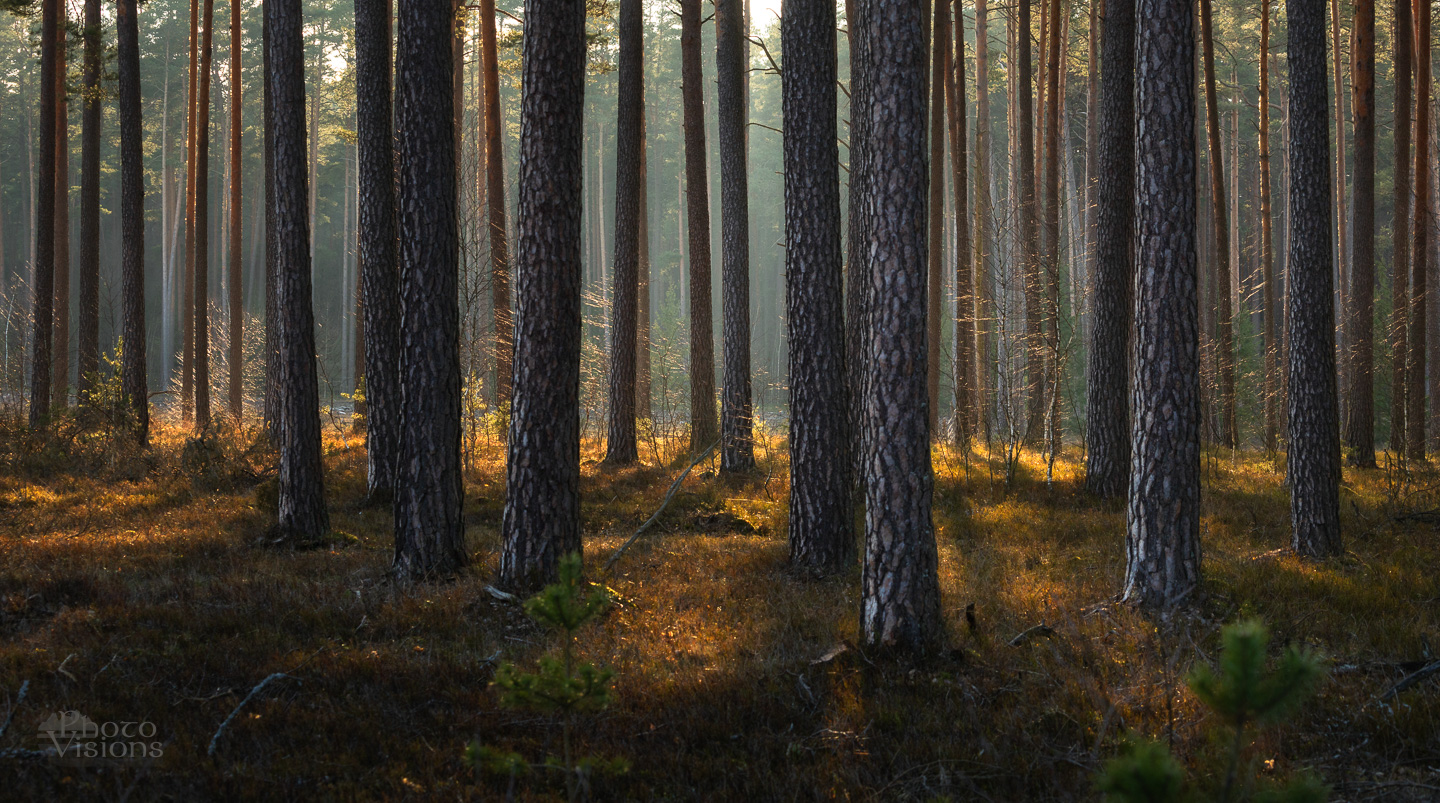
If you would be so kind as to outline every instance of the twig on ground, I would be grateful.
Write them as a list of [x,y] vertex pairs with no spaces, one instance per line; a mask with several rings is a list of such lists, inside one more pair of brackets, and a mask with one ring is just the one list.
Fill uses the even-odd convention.
[[1440,661],[1435,661],[1404,678],[1393,686],[1379,698],[1379,701],[1385,701],[1397,695],[1401,692],[1415,685],[1440,671]]
[[611,555],[604,565],[602,572],[608,572],[629,547],[656,521],[666,508],[678,490],[683,480],[687,477],[694,467],[707,458],[719,444],[718,437],[711,445],[698,455],[694,459],[672,484],[660,506],[645,523],[641,525],[629,539]]
[[284,672],[276,672],[268,676],[253,688],[250,692],[232,711],[221,724],[213,736],[207,751],[207,755],[214,756],[218,745],[218,741],[232,721],[244,706],[270,683],[275,680],[292,677]]
[[15,702],[10,708],[3,725],[0,725],[0,737],[3,737],[12,723],[15,715],[17,711],[24,701],[28,692],[29,681],[27,680],[22,683]]

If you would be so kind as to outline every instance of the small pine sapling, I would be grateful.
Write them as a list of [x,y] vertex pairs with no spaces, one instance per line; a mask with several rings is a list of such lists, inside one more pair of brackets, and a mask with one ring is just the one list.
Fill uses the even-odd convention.
[[[601,586],[585,592],[580,554],[573,553],[561,559],[559,566],[560,581],[548,586],[525,603],[526,613],[540,625],[560,632],[560,653],[541,656],[537,672],[524,673],[508,662],[498,667],[493,685],[499,689],[503,706],[557,715],[562,727],[562,762],[549,758],[541,765],[563,771],[569,800],[576,801],[592,772],[624,773],[628,767],[622,759],[610,761],[573,755],[572,734],[576,714],[604,709],[614,699],[610,684],[615,674],[612,669],[575,661],[576,635],[584,626],[601,616],[611,603],[609,592]],[[509,778],[512,793],[515,779],[532,768],[519,754],[488,747],[475,742],[466,749],[466,761],[472,765]]]

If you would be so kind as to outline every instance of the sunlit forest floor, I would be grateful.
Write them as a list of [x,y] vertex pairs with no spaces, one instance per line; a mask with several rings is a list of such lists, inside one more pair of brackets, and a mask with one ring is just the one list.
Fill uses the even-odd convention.
[[[1095,502],[1080,490],[1080,447],[1072,446],[1047,486],[1039,455],[1023,455],[1009,484],[1001,457],[937,447],[935,512],[948,651],[924,663],[902,663],[849,648],[857,635],[858,573],[820,582],[787,573],[785,442],[767,438],[756,475],[731,481],[700,464],[652,529],[605,575],[598,567],[656,508],[683,464],[603,471],[599,444],[584,445],[583,513],[590,577],[611,586],[619,603],[580,640],[582,657],[617,670],[615,704],[579,720],[577,752],[629,761],[629,773],[593,779],[596,799],[1095,799],[1094,773],[1134,733],[1168,742],[1194,775],[1218,772],[1216,726],[1183,682],[1195,661],[1214,661],[1222,623],[1258,615],[1272,628],[1272,652],[1293,643],[1315,650],[1332,670],[1313,701],[1288,723],[1264,730],[1246,761],[1275,776],[1313,767],[1342,800],[1433,800],[1440,791],[1440,682],[1435,677],[1382,702],[1381,695],[1440,648],[1440,474],[1383,469],[1344,473],[1345,558],[1313,565],[1290,557],[1282,462],[1262,454],[1208,453],[1205,460],[1204,595],[1189,612],[1161,622],[1114,603],[1123,570],[1123,504]],[[560,730],[549,717],[502,708],[489,684],[500,661],[530,668],[555,639],[487,589],[498,561],[504,455],[492,447],[467,470],[465,514],[473,569],[457,581],[406,589],[390,582],[390,514],[364,507],[364,440],[333,428],[326,436],[327,487],[334,537],[326,547],[302,552],[262,545],[275,505],[272,460],[251,430],[187,446],[181,429],[162,420],[149,453],[73,431],[42,441],[7,423],[0,445],[0,708],[10,715],[0,748],[37,749],[39,723],[56,710],[77,710],[96,722],[149,720],[166,746],[153,767],[74,768],[43,759],[0,759],[0,797],[32,799],[440,799],[560,799],[564,784],[544,771],[510,782],[467,766],[464,747],[473,740],[539,761],[559,753]],[[285,673],[250,698],[209,750],[222,721],[271,673]]]

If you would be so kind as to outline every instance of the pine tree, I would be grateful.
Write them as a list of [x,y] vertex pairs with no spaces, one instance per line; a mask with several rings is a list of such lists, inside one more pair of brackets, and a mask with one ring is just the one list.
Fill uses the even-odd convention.
[[636,434],[636,373],[641,197],[643,106],[643,20],[640,0],[621,0],[619,12],[618,97],[617,103],[614,286],[610,332],[608,431],[605,462],[610,465],[628,465],[638,461]]
[[755,467],[753,436],[750,347],[748,139],[746,135],[748,112],[743,82],[746,71],[743,48],[746,31],[740,0],[715,0],[718,134],[721,164],[722,296],[724,367],[721,407],[721,471],[742,473]]
[[1354,7],[1354,41],[1351,76],[1353,84],[1354,152],[1353,216],[1351,267],[1353,274],[1347,299],[1346,340],[1350,348],[1349,360],[1346,441],[1351,450],[1350,461],[1355,466],[1374,467],[1373,331],[1374,307],[1375,195],[1374,0],[1356,0]]
[[57,93],[61,90],[58,79],[57,60],[60,47],[60,0],[42,0],[41,64],[40,68],[39,151],[38,159],[35,224],[34,310],[32,317],[32,360],[29,423],[32,428],[41,428],[49,420],[54,319],[55,240],[50,234],[54,229],[56,203],[55,184],[58,137],[56,122]]
[[123,322],[122,387],[131,409],[136,430],[134,435],[141,447],[148,445],[149,423],[149,406],[147,388],[147,345],[145,315],[144,210],[145,200],[140,79],[139,39],[136,0],[117,0],[118,86],[118,112],[120,135],[122,253],[121,257]]
[[99,0],[85,0],[83,29],[82,142],[79,277],[79,304],[77,326],[77,396],[82,403],[86,401],[99,368],[100,154],[101,126],[101,48],[103,35]]
[[714,354],[712,323],[710,221],[701,58],[700,50],[701,38],[700,0],[680,0],[683,111],[685,148],[686,223],[688,228],[690,351],[690,396],[691,452],[698,454],[709,447],[718,435],[715,407]]

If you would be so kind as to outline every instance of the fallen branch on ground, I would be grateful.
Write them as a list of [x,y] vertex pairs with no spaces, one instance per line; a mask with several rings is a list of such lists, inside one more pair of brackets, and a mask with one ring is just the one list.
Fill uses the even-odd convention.
[[620,547],[616,550],[606,562],[602,570],[608,572],[628,548],[655,522],[671,501],[683,481],[693,469],[697,465],[708,457],[719,444],[718,437],[714,442],[696,457],[678,477],[672,484],[660,506],[644,524]]

